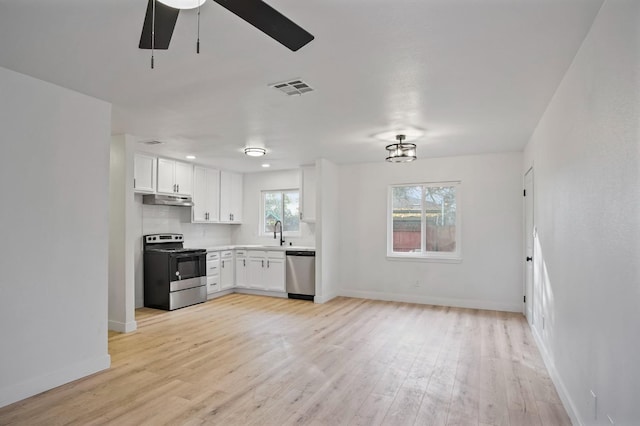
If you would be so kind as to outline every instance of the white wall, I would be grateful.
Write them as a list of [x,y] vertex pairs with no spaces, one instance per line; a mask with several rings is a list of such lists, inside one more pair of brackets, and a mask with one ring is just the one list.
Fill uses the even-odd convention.
[[0,178],[3,184],[0,218],[2,240],[0,290],[0,407],[10,403],[109,367],[110,359],[107,350],[107,313],[109,156],[111,113],[109,104],[0,67],[0,126],[1,132]]
[[134,193],[131,183],[133,179],[133,148],[136,142],[130,135],[116,135],[111,138],[110,161],[109,238],[109,329],[119,332],[132,332],[138,327],[135,318],[134,279],[134,242],[131,237],[132,231],[135,221],[133,214]]
[[339,268],[341,260],[340,235],[340,200],[339,169],[335,164],[325,159],[321,159],[316,162],[317,184],[316,190],[317,208],[316,241],[316,293],[315,302],[323,303],[337,296],[339,291],[340,283],[340,273]]
[[[340,202],[341,294],[358,297],[513,311],[522,311],[523,286],[522,282],[523,260],[522,216],[523,206],[521,169],[522,153],[503,153],[486,155],[425,159],[403,164],[392,164],[383,162],[340,166]],[[441,263],[420,261],[390,260],[386,258],[387,236],[387,187],[392,184],[441,181],[461,181],[462,241],[462,263]]]
[[[534,255],[539,304],[536,308],[534,328],[552,374],[575,423],[593,425],[610,424],[606,416],[610,415],[617,425],[637,425],[640,421],[640,365],[638,361],[640,321],[640,153],[640,2],[629,0],[610,0],[605,2],[584,42],[546,111],[526,149],[524,170],[534,165],[535,223],[538,235]],[[594,406],[590,390],[597,395],[597,419],[594,418]]]
[[[251,244],[278,245],[278,239],[273,239],[273,235],[263,236],[259,235],[261,191],[267,190],[300,189],[300,174],[298,169],[290,170],[244,174],[244,188],[243,221],[242,225],[238,225],[232,232],[232,239],[235,244]],[[285,237],[286,245],[290,242],[294,245],[315,246],[315,227],[306,223],[301,223],[301,237]]]

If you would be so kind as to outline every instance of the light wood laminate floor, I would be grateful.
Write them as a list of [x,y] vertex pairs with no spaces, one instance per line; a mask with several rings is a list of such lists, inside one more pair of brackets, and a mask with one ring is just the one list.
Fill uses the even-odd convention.
[[344,298],[338,298],[320,306],[303,301],[234,294],[175,312],[141,309],[137,311],[138,331],[128,334],[111,333],[108,341],[113,368],[0,409],[0,424],[30,425],[97,424],[130,425],[191,425],[208,424],[231,425],[522,425],[555,426],[570,424],[522,315],[488,311]]

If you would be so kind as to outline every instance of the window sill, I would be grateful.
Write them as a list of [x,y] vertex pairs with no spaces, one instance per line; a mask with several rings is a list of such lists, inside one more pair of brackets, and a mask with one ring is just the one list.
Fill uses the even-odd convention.
[[420,255],[409,255],[391,254],[387,254],[386,259],[392,261],[402,261],[419,262],[442,263],[449,263],[453,264],[462,263],[463,260],[462,257],[455,256],[447,257],[439,257]]

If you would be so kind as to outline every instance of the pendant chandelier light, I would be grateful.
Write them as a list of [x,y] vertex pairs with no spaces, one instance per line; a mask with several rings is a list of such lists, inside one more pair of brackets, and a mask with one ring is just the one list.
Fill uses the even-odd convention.
[[404,134],[400,134],[396,136],[397,143],[391,144],[386,146],[386,150],[388,151],[388,155],[385,161],[398,163],[401,162],[408,162],[413,161],[417,159],[416,150],[416,144],[403,142],[406,138]]

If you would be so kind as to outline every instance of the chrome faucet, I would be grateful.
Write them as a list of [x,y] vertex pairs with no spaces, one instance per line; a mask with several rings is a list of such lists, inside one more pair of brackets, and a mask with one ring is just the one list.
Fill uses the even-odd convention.
[[282,231],[283,225],[282,227],[282,222],[279,220],[277,220],[274,225],[274,239],[278,238],[277,237],[277,225],[280,224],[280,246],[283,246],[285,241],[284,240]]

